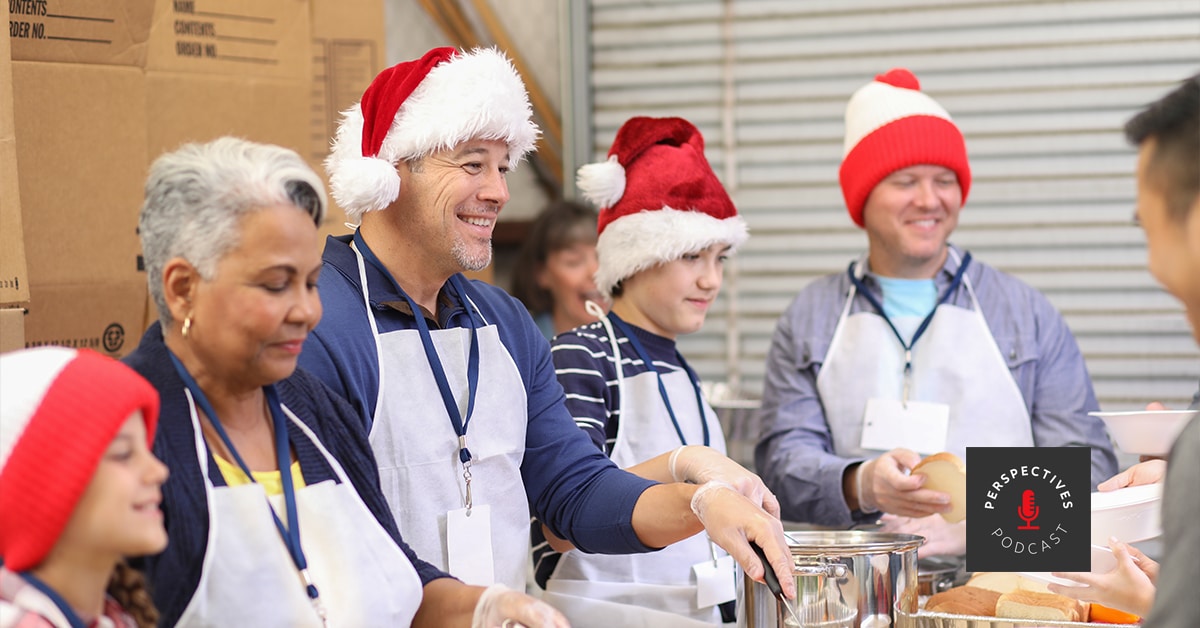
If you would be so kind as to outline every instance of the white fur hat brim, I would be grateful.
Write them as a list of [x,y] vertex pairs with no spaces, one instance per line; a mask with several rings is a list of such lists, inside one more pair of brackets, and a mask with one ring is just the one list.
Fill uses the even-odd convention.
[[664,207],[658,210],[638,212],[624,216],[608,224],[600,234],[597,243],[599,267],[595,276],[595,283],[605,298],[611,299],[612,291],[622,280],[644,270],[720,243],[729,244],[735,249],[748,239],[748,228],[743,218],[736,215],[722,220],[705,213]]

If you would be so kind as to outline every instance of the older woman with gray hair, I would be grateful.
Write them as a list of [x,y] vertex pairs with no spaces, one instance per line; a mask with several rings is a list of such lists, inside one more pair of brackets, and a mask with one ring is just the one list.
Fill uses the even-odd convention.
[[419,559],[403,541],[379,487],[378,471],[362,423],[350,406],[315,378],[296,368],[298,353],[322,312],[316,288],[321,265],[318,230],[327,203],[320,178],[291,150],[223,137],[208,144],[190,144],[158,158],[150,169],[139,225],[151,293],[160,317],[126,361],[157,388],[163,403],[153,452],[172,469],[161,502],[169,539],[168,549],[143,563],[163,625],[348,626],[385,625],[496,626],[514,621],[533,626],[567,625],[558,612],[518,591],[467,586]]

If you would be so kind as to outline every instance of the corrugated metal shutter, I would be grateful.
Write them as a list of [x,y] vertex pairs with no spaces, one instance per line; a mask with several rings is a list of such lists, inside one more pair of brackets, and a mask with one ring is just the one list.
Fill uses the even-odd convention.
[[914,69],[924,88],[950,111],[966,135],[975,182],[953,241],[973,251],[977,258],[1018,276],[1044,292],[1064,314],[1084,352],[1104,409],[1139,408],[1154,399],[1182,408],[1197,388],[1200,360],[1180,306],[1159,288],[1145,269],[1144,237],[1132,222],[1134,151],[1125,144],[1120,127],[1133,112],[1200,68],[1200,5],[1194,1],[1104,1],[868,0],[812,1],[590,0],[590,43],[591,81],[592,113],[576,127],[589,130],[596,160],[602,158],[620,124],[632,115],[679,115],[694,121],[706,135],[708,156],[750,224],[752,236],[727,274],[725,292],[703,331],[681,340],[681,348],[706,381],[739,380],[744,395],[760,393],[765,356],[777,317],[808,280],[841,269],[865,248],[866,238],[847,218],[836,180],[841,151],[843,109],[848,96],[876,74],[896,65]]

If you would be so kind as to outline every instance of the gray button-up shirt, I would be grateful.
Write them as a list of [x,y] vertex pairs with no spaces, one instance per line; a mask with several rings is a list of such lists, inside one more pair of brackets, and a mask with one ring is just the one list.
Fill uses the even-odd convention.
[[[849,511],[841,488],[845,468],[863,459],[837,457],[816,383],[851,286],[846,271],[817,279],[800,293],[779,319],[767,358],[760,438],[754,454],[758,472],[781,502],[783,519],[829,526],[846,526],[878,516]],[[1092,446],[1091,488],[1116,473],[1118,464],[1102,420],[1087,414],[1098,409],[1089,374],[1074,337],[1059,314],[1041,293],[1019,280],[975,260],[967,270],[986,323],[1022,395],[1031,418],[1032,435],[1037,446]],[[948,288],[958,264],[952,255],[934,279],[939,295]],[[959,288],[946,303],[970,310],[971,300],[966,288]],[[875,311],[865,297],[857,294],[849,312]],[[878,282],[868,273],[863,282],[881,302],[882,296]]]

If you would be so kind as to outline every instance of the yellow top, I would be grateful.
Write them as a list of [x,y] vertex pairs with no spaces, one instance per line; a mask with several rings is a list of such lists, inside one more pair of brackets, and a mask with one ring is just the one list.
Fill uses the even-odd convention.
[[[221,473],[227,485],[231,487],[249,484],[250,480],[238,465],[229,461],[218,455],[214,454],[214,458]],[[259,472],[251,471],[255,481],[262,486],[267,495],[279,495],[283,493],[282,481],[280,471]],[[297,490],[303,488],[305,484],[298,461],[292,463],[290,467],[294,488]]]

